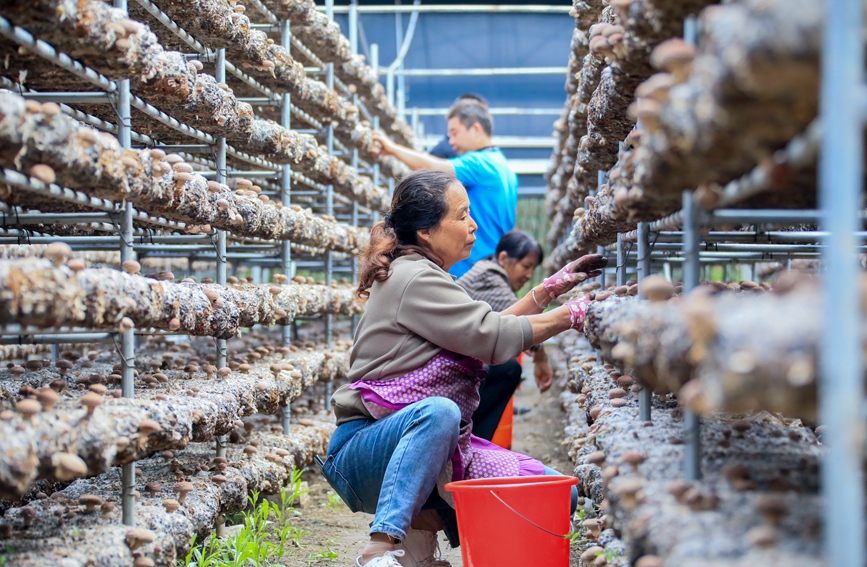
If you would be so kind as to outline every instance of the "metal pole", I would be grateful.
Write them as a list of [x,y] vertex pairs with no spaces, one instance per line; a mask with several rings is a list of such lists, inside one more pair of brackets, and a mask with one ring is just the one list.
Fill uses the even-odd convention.
[[[597,170],[597,185],[596,194],[600,190],[603,184],[605,184],[606,178],[606,172],[603,170]],[[600,290],[604,290],[606,286],[606,272],[604,267],[599,277]],[[605,247],[601,245],[597,247],[597,253],[604,255],[605,253]]]
[[[121,393],[123,397],[134,398],[134,383],[135,341],[134,328],[121,333]],[[127,78],[116,83],[117,89],[118,139],[123,148],[131,148],[131,105],[130,84]],[[129,526],[135,526],[135,468],[133,462],[121,466],[121,485],[122,523]],[[124,207],[121,223],[121,239],[120,248],[121,262],[134,259],[134,252],[132,248],[133,236],[133,218],[132,205],[128,202]],[[128,9],[126,0],[114,0],[114,7],[126,12]]]
[[[694,201],[692,191],[683,191],[683,211],[684,215],[683,238],[684,261],[683,266],[683,289],[685,295],[699,285],[700,263],[699,258],[700,236],[700,211]],[[699,416],[690,410],[684,410],[684,473],[687,481],[694,481],[701,478],[701,455],[700,432],[701,425]]]
[[[333,275],[333,253],[330,249],[325,251],[325,282],[326,286],[331,286]],[[325,325],[326,347],[329,351],[332,346],[333,340],[333,315],[328,313],[325,317]],[[332,121],[327,126],[326,146],[329,154],[334,154],[334,126]],[[333,215],[333,184],[328,184],[326,192],[326,214]],[[334,89],[334,63],[328,63],[327,67],[326,84],[329,89]],[[325,409],[330,411],[331,407],[330,399],[332,390],[331,381],[325,384]],[[328,12],[333,18],[333,0],[326,0],[326,7],[330,7]]]
[[620,286],[624,285],[626,278],[626,256],[624,248],[624,244],[620,233],[617,236],[617,255],[616,278],[616,285]]
[[[650,260],[649,231],[649,225],[645,222],[640,222],[637,227],[638,235],[638,271],[639,289],[642,299],[645,299],[640,283],[643,279],[649,276],[651,272]],[[651,411],[651,389],[645,386],[638,392],[639,410],[639,420],[646,422],[652,420]]]
[[358,13],[358,5],[357,0],[352,0],[349,7],[348,21],[350,50],[353,55],[358,53],[358,32],[359,28]]
[[[281,202],[284,207],[291,206],[291,166],[286,164],[282,167],[281,188]],[[282,242],[281,253],[281,267],[284,274],[290,278],[294,277],[294,267],[292,263],[291,248],[291,242],[286,240]],[[291,129],[291,95],[285,92],[282,96],[281,123],[284,128]],[[281,44],[288,52],[291,47],[291,30],[289,21],[285,20],[281,22]],[[281,421],[284,435],[289,435],[291,430],[290,418],[292,413],[289,405],[282,409]],[[292,340],[292,324],[283,326],[281,330],[283,347],[288,347]],[[357,31],[357,11],[350,12],[350,38],[354,37],[352,31]],[[353,13],[356,17],[353,23]]]
[[864,50],[861,33],[864,15],[861,0],[831,0],[828,4],[822,54],[821,116],[824,130],[819,163],[819,184],[823,228],[829,232],[823,256],[827,263],[827,273],[824,279],[823,328],[820,359],[821,371],[819,386],[820,420],[826,429],[827,443],[821,464],[825,555],[828,564],[843,567],[861,567],[867,564],[865,545],[865,502],[863,468],[864,403],[863,366],[861,355],[859,291],[855,233],[860,227],[858,212],[861,208],[863,137]]
[[[227,255],[226,234],[224,230],[216,230],[216,283],[223,286],[227,285],[226,253]],[[215,180],[219,183],[226,183],[227,177],[226,150],[226,138],[217,138],[215,162],[216,162],[216,175]],[[216,53],[215,78],[218,83],[226,83],[226,66],[225,49],[219,49]],[[216,364],[217,368],[224,368],[227,364],[227,341],[219,338],[216,342],[217,357]],[[225,458],[227,447],[227,437],[223,435],[216,438],[216,456]]]
[[[353,285],[358,283],[358,255],[353,255],[351,261],[352,281]],[[357,228],[359,224],[359,218],[358,201],[352,201],[352,223],[353,227]],[[359,165],[359,152],[357,148],[353,148],[352,152],[351,163],[352,167],[357,170]],[[351,320],[351,333],[354,338],[359,320],[358,314],[353,314]],[[353,94],[353,104],[358,105],[358,94]]]

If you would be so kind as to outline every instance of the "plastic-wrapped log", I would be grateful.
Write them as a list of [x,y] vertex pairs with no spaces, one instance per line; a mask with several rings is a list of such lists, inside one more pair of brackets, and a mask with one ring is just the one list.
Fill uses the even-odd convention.
[[601,350],[604,359],[616,365],[645,385],[661,393],[675,392],[693,376],[694,366],[688,354],[692,345],[687,325],[682,313],[669,303],[654,303],[623,298],[612,297],[607,300],[591,304],[585,322],[585,333],[591,345]]
[[811,420],[816,419],[816,386],[818,371],[817,361],[822,329],[821,317],[806,317],[805,313],[822,313],[819,291],[807,285],[784,295],[747,293],[735,295],[726,292],[712,297],[704,287],[679,302],[649,305],[633,301],[609,305],[611,300],[591,305],[585,325],[590,343],[601,349],[606,359],[633,371],[636,378],[662,392],[677,391],[691,378],[697,378],[681,390],[681,399],[697,411],[737,413],[765,410]]
[[612,175],[612,187],[591,200],[587,215],[576,224],[576,239],[599,244],[613,241],[613,234],[633,228],[637,221],[658,218],[679,209],[681,190],[708,187],[702,199],[713,201],[712,184],[725,183],[751,170],[764,155],[776,186],[784,190],[756,202],[760,206],[810,206],[814,201],[814,179],[808,174],[797,180],[786,168],[775,167],[769,157],[805,128],[817,115],[820,41],[824,3],[817,0],[799,0],[796,6],[786,2],[748,2],[710,8],[703,12],[703,38],[694,61],[671,75],[661,73],[650,80],[667,77],[668,84],[639,102],[649,112],[635,150],[624,155],[617,175]]
[[280,286],[250,285],[231,287],[155,280],[107,268],[83,269],[76,272],[65,266],[57,266],[47,259],[26,258],[22,260],[0,261],[0,323],[15,323],[47,327],[58,326],[80,326],[98,328],[118,328],[125,316],[137,327],[178,331],[199,336],[213,336],[224,339],[233,336],[239,328],[278,322],[287,323],[295,318],[326,313],[352,314],[360,311],[352,286],[332,287],[292,283]]
[[24,344],[26,345],[0,345],[0,360],[7,361],[7,360],[26,359],[28,356],[47,353],[51,350],[51,345],[38,345],[34,344],[30,345]]
[[292,94],[292,102],[322,121],[358,124],[358,110],[339,96],[333,89],[328,89],[322,82],[308,78],[302,65],[296,62],[283,47],[275,44],[264,32],[251,28],[250,19],[245,14],[237,12],[230,0],[197,0],[193,2],[180,2],[176,0],[159,0],[156,4],[170,17],[200,41],[212,48],[226,48],[230,57],[261,83]]
[[[57,105],[28,102],[8,91],[0,91],[0,106],[5,110],[0,122],[0,166],[20,168],[43,181],[52,181],[116,202],[129,201],[145,212],[197,225],[209,225],[240,235],[291,241],[316,247],[347,251],[362,247],[366,240],[357,229],[318,217],[297,207],[287,208],[264,202],[253,192],[232,192],[227,186],[208,182],[203,177],[189,173],[193,169],[177,156],[169,157],[158,151],[123,149],[113,136],[98,131],[58,112]],[[381,191],[340,161],[322,151],[324,163],[317,168],[328,174],[340,174],[340,182],[334,186],[366,203],[381,197]],[[274,150],[286,155],[291,151],[319,152],[319,147],[275,125],[275,135],[287,143]],[[14,190],[6,197],[10,204],[33,206],[31,195]],[[267,139],[273,131],[269,130],[262,137]],[[275,123],[256,120],[267,125]]]
[[[32,414],[8,411],[0,422],[0,428],[8,439],[0,456],[0,497],[20,497],[37,477],[61,480],[98,474],[114,465],[136,461],[153,452],[183,448],[191,442],[209,441],[214,436],[228,433],[235,428],[238,417],[260,413],[272,414],[289,404],[319,379],[329,380],[345,377],[348,371],[348,351],[312,351],[287,353],[287,358],[267,357],[243,372],[231,372],[226,378],[206,379],[204,371],[188,373],[182,371],[162,370],[169,381],[161,385],[150,375],[141,374],[137,379],[140,399],[115,398],[63,388],[55,407]],[[74,380],[77,376],[84,378],[80,362],[62,377],[45,369],[16,379],[10,370],[0,370],[0,392],[6,400],[17,399],[23,385],[38,389],[43,380]],[[180,384],[187,390],[176,391],[172,387]]]
[[[22,10],[0,3],[0,12],[13,15],[18,23],[45,33],[63,50],[113,79],[131,78],[133,91],[179,119],[214,136],[225,137],[239,148],[253,152],[261,139],[254,130],[254,118],[251,106],[238,100],[227,85],[217,83],[213,76],[197,73],[197,68],[179,52],[166,52],[146,25],[127,19],[123,12],[95,0],[79,3],[75,8],[67,7],[58,0],[42,0]],[[330,104],[331,118],[357,116],[357,109],[342,103],[334,92],[312,82],[308,84],[309,96]],[[356,174],[351,181],[361,183],[360,187],[347,186],[345,172],[338,180],[338,190],[354,196],[371,192],[370,184]],[[119,68],[105,67],[106,54],[115,55],[122,64]],[[299,156],[291,155],[285,159],[296,160],[304,174],[311,160],[301,160]],[[95,54],[88,41],[104,48]],[[272,128],[272,136],[285,131],[282,127]],[[337,112],[338,107],[346,110],[345,115]]]
[[412,147],[414,138],[412,130],[404,121],[399,119],[394,108],[389,104],[383,88],[369,66],[365,65],[361,57],[351,54],[350,46],[347,38],[341,34],[339,26],[324,15],[316,10],[315,3],[307,0],[264,0],[263,4],[279,17],[291,21],[294,35],[323,61],[335,63],[335,72],[338,77],[357,91],[371,113],[380,117],[380,126],[401,143]]
[[[224,465],[215,462],[212,445],[196,444],[167,458],[157,457],[137,462],[136,488],[140,494],[136,504],[137,526],[152,532],[154,540],[137,549],[161,567],[173,567],[189,552],[194,534],[197,541],[204,541],[211,533],[219,515],[233,514],[246,508],[248,494],[254,491],[264,494],[276,493],[290,482],[293,467],[299,469],[311,464],[313,454],[324,454],[334,428],[332,423],[316,421],[309,426],[297,428],[288,436],[255,432],[250,440],[256,443],[257,453],[248,456],[239,445],[229,445]],[[77,480],[50,499],[35,500],[21,507],[10,509],[0,521],[12,530],[11,538],[0,538],[0,545],[13,547],[11,563],[21,567],[116,567],[130,564],[133,558],[127,536],[130,528],[121,524],[120,488],[120,471],[115,468],[96,478]],[[169,512],[162,502],[166,499],[178,500],[178,479],[173,470],[181,473],[180,479],[191,484],[192,489],[177,510]],[[85,495],[98,497],[109,506],[89,513],[78,501]],[[73,545],[65,534],[73,528],[78,534]],[[33,513],[33,523],[24,528],[23,516]]]

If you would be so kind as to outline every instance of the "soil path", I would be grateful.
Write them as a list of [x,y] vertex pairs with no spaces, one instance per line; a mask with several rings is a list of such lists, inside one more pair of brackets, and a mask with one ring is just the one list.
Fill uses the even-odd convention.
[[[296,550],[291,557],[283,559],[283,565],[290,567],[354,566],[356,557],[366,542],[369,522],[373,519],[371,515],[351,513],[335,494],[317,471],[306,471],[303,477],[310,485],[309,502],[296,511],[297,518],[293,525],[309,532],[301,538],[301,548]],[[562,390],[556,385],[544,394],[540,394],[533,379],[532,362],[526,362],[524,372],[525,379],[515,399],[515,406],[531,407],[530,412],[514,417],[513,432],[513,450],[529,455],[566,474],[571,473],[571,465],[560,443],[563,437],[565,414],[561,411],[558,396]],[[443,557],[455,567],[462,567],[460,548],[450,549],[441,533],[441,546]]]

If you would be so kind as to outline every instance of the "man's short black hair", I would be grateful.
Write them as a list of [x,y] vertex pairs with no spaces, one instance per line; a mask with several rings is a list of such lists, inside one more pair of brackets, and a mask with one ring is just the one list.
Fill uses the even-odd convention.
[[456,98],[453,104],[455,105],[465,101],[475,101],[487,109],[489,105],[487,99],[481,95],[474,93],[465,93]]
[[492,136],[493,126],[493,121],[488,109],[475,101],[469,100],[456,103],[450,110],[447,119],[457,117],[459,121],[464,127],[469,129],[474,123],[479,123],[488,136]]

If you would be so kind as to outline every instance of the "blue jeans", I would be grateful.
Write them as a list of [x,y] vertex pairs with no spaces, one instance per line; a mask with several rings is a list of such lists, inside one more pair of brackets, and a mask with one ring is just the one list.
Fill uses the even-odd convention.
[[322,471],[329,483],[352,510],[375,514],[370,533],[381,532],[400,540],[404,539],[412,521],[435,489],[437,477],[456,449],[461,420],[459,408],[453,401],[442,397],[431,397],[415,403],[383,419],[350,421],[337,428],[330,441],[327,458],[322,465]]
[[[454,514],[436,492],[436,481],[445,464],[450,460],[456,448],[461,420],[459,409],[453,401],[442,397],[431,397],[415,403],[385,418],[378,420],[364,419],[347,422],[338,427],[331,438],[326,459],[321,464],[322,471],[331,486],[354,513],[359,511],[375,514],[370,533],[384,533],[399,540],[404,539],[414,517],[424,508],[438,508],[452,546],[458,545]],[[573,486],[571,501],[573,514],[577,504],[577,488]],[[545,466],[545,474],[561,474]]]

